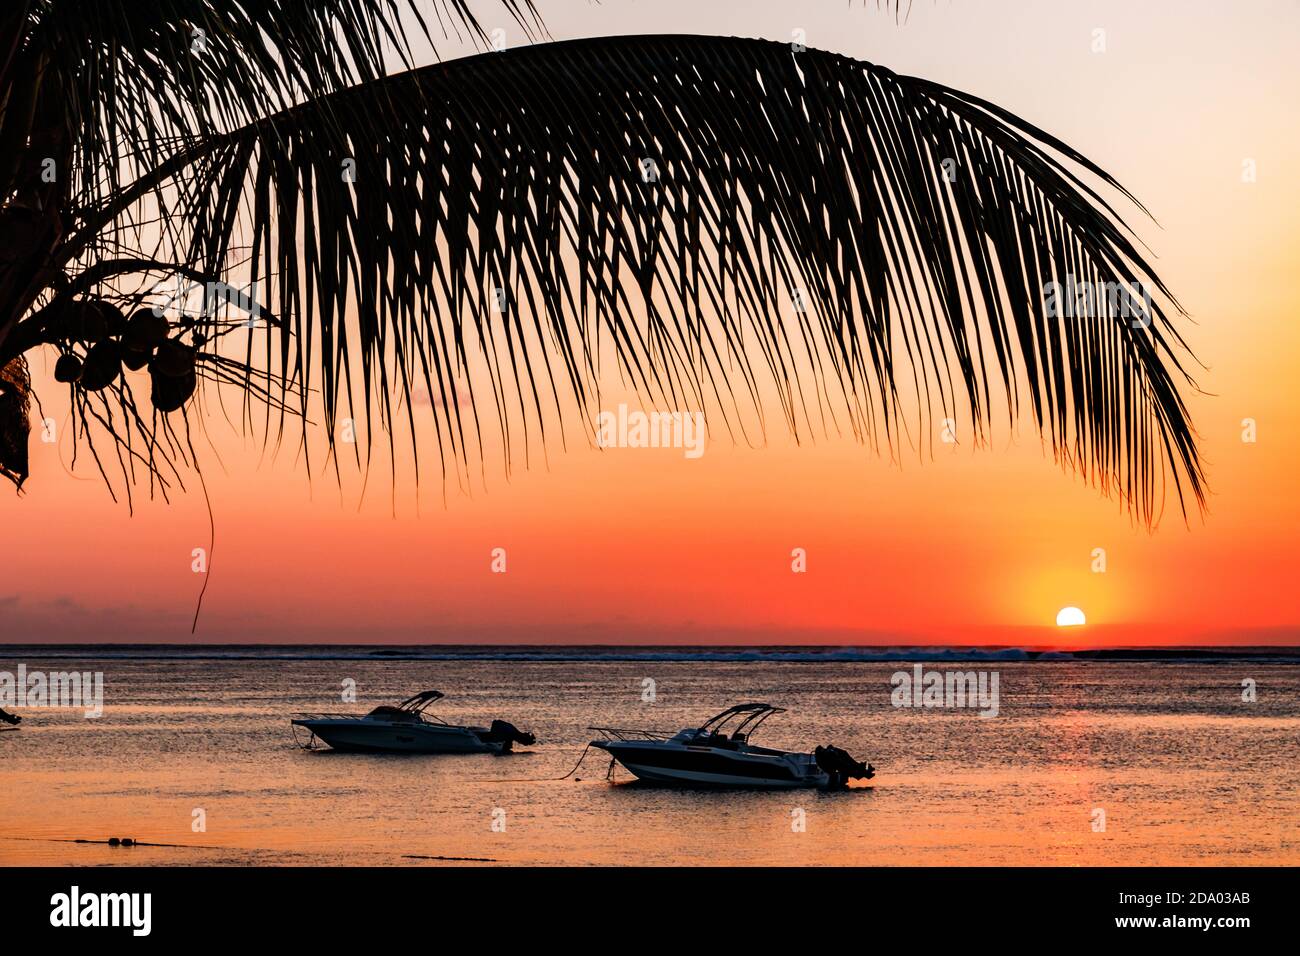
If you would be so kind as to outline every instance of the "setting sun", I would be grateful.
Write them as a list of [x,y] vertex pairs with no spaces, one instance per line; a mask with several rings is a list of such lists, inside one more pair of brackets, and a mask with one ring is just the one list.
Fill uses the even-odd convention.
[[1065,627],[1082,626],[1087,622],[1084,614],[1081,609],[1072,606],[1068,606],[1061,609],[1056,616],[1056,625],[1059,627]]

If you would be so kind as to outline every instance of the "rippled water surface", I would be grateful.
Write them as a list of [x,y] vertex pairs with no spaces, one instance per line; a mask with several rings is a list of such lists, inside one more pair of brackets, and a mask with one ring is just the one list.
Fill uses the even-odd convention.
[[[416,864],[457,857],[522,864],[1294,864],[1300,862],[1300,667],[1261,662],[1159,663],[1092,661],[933,663],[926,667],[998,671],[1000,715],[982,720],[975,711],[892,707],[890,675],[911,665],[897,662],[406,660],[48,660],[23,658],[28,670],[99,670],[105,674],[105,713],[95,721],[63,709],[25,710],[21,731],[0,733],[0,864]],[[841,793],[666,791],[633,784],[625,771],[606,781],[607,757],[593,750],[575,777],[564,780],[597,725],[680,729],[746,699],[790,708],[766,723],[757,742],[794,749],[832,742],[878,767],[876,780]],[[538,734],[538,745],[512,756],[377,756],[306,752],[295,747],[287,720],[294,710],[367,710],[429,686],[449,694],[435,712],[450,722],[478,723],[500,716]],[[112,836],[185,846],[120,848],[68,841]],[[339,700],[343,681],[356,681],[357,704]],[[1242,701],[1242,680],[1256,681],[1258,701]],[[654,680],[655,702],[642,701],[645,679]],[[206,831],[193,830],[196,809],[204,812]]]

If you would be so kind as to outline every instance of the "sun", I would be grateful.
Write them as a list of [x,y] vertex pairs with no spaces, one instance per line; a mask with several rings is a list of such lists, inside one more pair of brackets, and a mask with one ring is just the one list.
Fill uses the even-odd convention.
[[1056,616],[1056,625],[1059,627],[1070,627],[1081,626],[1086,623],[1086,618],[1082,610],[1073,606],[1068,606],[1061,609]]

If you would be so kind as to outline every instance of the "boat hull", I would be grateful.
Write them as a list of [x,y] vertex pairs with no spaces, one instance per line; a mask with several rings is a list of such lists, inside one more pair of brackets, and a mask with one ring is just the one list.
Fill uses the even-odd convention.
[[593,744],[606,751],[640,780],[656,785],[743,789],[790,789],[824,787],[829,783],[829,777],[816,769],[796,764],[784,757],[764,754],[729,753],[711,748],[679,747],[631,742],[598,741]]
[[460,754],[477,753],[501,753],[507,746],[501,742],[485,742],[470,728],[430,725],[414,725],[361,720],[306,720],[291,721],[296,725],[307,729],[332,749],[343,752],[362,753]]

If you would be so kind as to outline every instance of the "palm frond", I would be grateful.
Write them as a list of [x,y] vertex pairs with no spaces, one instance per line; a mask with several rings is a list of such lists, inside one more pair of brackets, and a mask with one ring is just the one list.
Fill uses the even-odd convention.
[[[789,429],[800,439],[844,422],[864,441],[897,447],[925,437],[936,419],[964,416],[980,441],[1004,406],[1012,420],[1026,407],[1060,459],[1152,521],[1171,483],[1180,503],[1203,502],[1204,482],[1195,437],[1182,397],[1188,353],[1175,324],[1180,311],[1104,193],[1131,199],[1107,173],[1043,130],[977,97],[845,57],[766,41],[683,36],[645,36],[563,42],[469,57],[327,93],[243,126],[179,145],[152,179],[174,182],[186,267],[227,277],[234,263],[265,290],[267,308],[279,318],[248,368],[273,369],[285,396],[320,391],[328,434],[355,387],[390,426],[399,400],[420,386],[435,398],[437,442],[445,458],[466,458],[486,427],[543,431],[552,416],[589,422],[601,402],[602,356],[649,402],[675,409],[707,408],[727,423],[774,391]],[[1053,315],[1047,289],[1123,289],[1120,298],[1094,298],[1085,316]]]
[[[455,33],[485,42],[487,35],[465,0],[82,0],[37,0],[29,5],[25,51],[29,67],[44,59],[49,82],[56,83],[66,122],[78,132],[72,160],[83,173],[75,179],[80,189],[69,198],[74,209],[90,214],[177,143],[200,134],[233,130],[307,100],[361,84],[388,73],[387,55],[410,66],[409,28],[402,15],[405,11],[426,35]],[[540,36],[542,28],[531,0],[497,0],[530,37]]]

